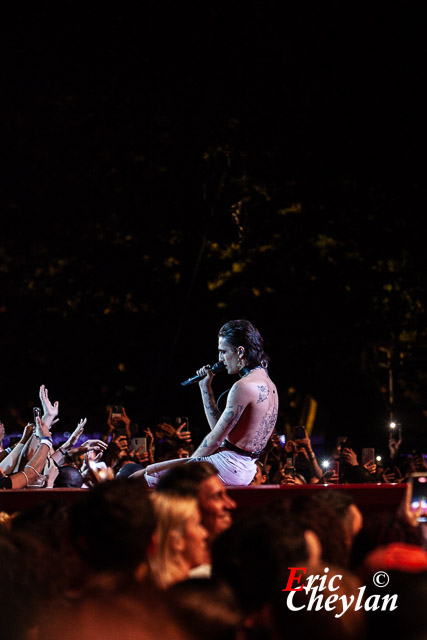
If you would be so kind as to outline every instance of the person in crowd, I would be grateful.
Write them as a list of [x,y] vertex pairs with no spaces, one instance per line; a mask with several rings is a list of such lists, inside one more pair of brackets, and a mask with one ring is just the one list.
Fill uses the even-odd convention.
[[268,477],[263,463],[259,460],[256,461],[257,470],[255,475],[251,483],[251,485],[257,485],[266,484]]
[[307,483],[316,483],[323,476],[323,472],[318,463],[316,455],[313,450],[311,440],[307,434],[304,426],[298,426],[294,428],[292,440],[288,441],[285,446],[290,444],[290,449],[295,461],[295,466],[296,472],[302,476]]
[[363,516],[359,508],[356,504],[352,495],[346,491],[337,491],[329,489],[316,494],[315,499],[320,505],[324,504],[333,509],[339,519],[344,531],[344,541],[349,554],[351,553],[353,546],[354,540],[363,526]]
[[207,640],[243,640],[248,636],[244,633],[243,620],[243,615],[232,590],[226,583],[206,578],[192,578],[174,584],[168,590],[168,601],[170,609],[184,631],[192,638]]
[[128,477],[137,471],[144,469],[144,466],[137,462],[133,458],[129,458],[122,462],[122,464],[115,474],[115,477]]
[[143,580],[147,573],[148,555],[152,545],[156,522],[152,503],[149,498],[146,483],[142,480],[135,479],[131,482],[126,478],[115,478],[99,483],[83,494],[82,498],[72,505],[70,517],[71,536],[79,555],[88,568],[87,575],[88,584],[109,584],[116,585]]
[[[66,607],[60,607],[48,617],[39,617],[37,629],[39,638],[46,640],[76,640],[116,640],[120,639],[133,640],[158,640],[162,638],[169,640],[199,640],[201,636],[189,635],[188,626],[183,625],[171,605],[164,592],[156,589],[153,584],[142,583],[136,584],[122,584],[119,589],[92,589]],[[22,640],[13,635],[9,635],[15,640]]]
[[[293,497],[286,505],[287,518],[297,519],[302,526],[313,531],[320,541],[322,548],[322,560],[337,566],[348,567],[351,549],[349,545],[349,536],[346,530],[344,521],[338,509],[328,502],[325,498],[320,498],[324,492],[306,495],[305,493]],[[280,505],[272,505],[271,509],[282,509]]]
[[6,448],[6,450],[3,446],[3,442],[5,437],[5,428],[4,424],[0,419],[0,463],[10,452],[11,451]]
[[84,481],[81,472],[72,465],[66,464],[58,468],[58,473],[54,481],[53,486],[55,488],[82,488]]
[[344,441],[341,446],[340,465],[340,483],[347,484],[370,483],[375,481],[376,465],[375,463],[370,463],[365,465],[359,464],[357,455],[348,441]]
[[276,431],[273,431],[262,456],[261,455],[260,460],[264,465],[268,478],[268,484],[274,484],[274,480],[277,478],[277,485],[280,481],[279,478],[281,474],[280,471],[284,466],[287,453],[284,447],[284,435],[280,436]]
[[200,511],[196,498],[189,496],[170,495],[165,492],[155,492],[150,496],[153,502],[156,521],[156,530],[154,536],[154,548],[148,558],[149,574],[157,585],[161,588],[166,588],[175,583],[188,578],[190,570],[201,565],[206,559],[208,532],[202,525]]
[[421,506],[414,510],[411,506],[411,484],[407,483],[405,489],[405,494],[398,507],[395,511],[384,511],[372,514],[364,523],[355,536],[351,558],[351,568],[356,572],[360,571],[367,555],[374,550],[394,543],[415,546],[421,548],[425,546],[424,533],[424,525],[421,525],[418,519],[421,512]]
[[[293,438],[287,438],[286,443],[282,443],[278,434],[273,433],[271,437],[267,452],[263,457],[265,466],[269,473],[269,484],[299,484],[316,483],[320,481],[323,476],[323,472],[318,464],[317,459],[312,447],[311,440],[308,436],[304,427],[299,426],[294,428]],[[292,473],[290,473],[288,467],[292,466]],[[293,461],[290,466],[289,460]]]
[[281,469],[282,476],[279,483],[281,485],[303,485],[307,484],[307,483],[303,475],[298,473],[294,470],[292,473],[288,473],[286,467]]
[[[367,554],[358,570],[360,576],[366,586],[366,598],[383,595],[384,590],[390,596],[395,598],[395,606],[393,610],[388,606],[384,611],[367,611],[368,636],[369,640],[373,640],[387,629],[392,629],[394,637],[409,640],[422,640],[425,636],[427,621],[426,595],[427,591],[427,551],[415,544],[400,542],[392,542],[375,548]],[[386,573],[388,582],[385,590],[378,587],[378,582],[374,579],[375,575],[384,575]]]
[[175,466],[162,476],[154,492],[166,493],[172,496],[190,496],[197,499],[201,514],[201,521],[208,534],[204,564],[207,574],[211,563],[210,552],[213,542],[217,537],[232,525],[232,512],[235,508],[236,504],[229,495],[223,483],[220,479],[216,468],[211,463],[204,461],[194,461],[185,465]]
[[127,416],[125,408],[120,405],[110,406],[107,420],[108,432],[101,438],[108,443],[113,438],[118,436],[119,434],[123,434],[128,441],[132,436],[132,427],[130,418]]
[[106,465],[111,468],[116,472],[120,467],[121,461],[127,458],[131,457],[131,453],[129,444],[129,440],[126,434],[118,432],[115,432],[110,443],[109,443],[104,455],[103,459]]
[[212,579],[225,583],[231,588],[244,615],[244,626],[260,633],[259,637],[268,637],[271,629],[271,605],[274,595],[285,587],[289,571],[288,567],[308,567],[317,566],[322,556],[322,549],[317,535],[296,518],[290,518],[287,508],[277,505],[267,505],[241,516],[224,532],[214,541],[212,552]]

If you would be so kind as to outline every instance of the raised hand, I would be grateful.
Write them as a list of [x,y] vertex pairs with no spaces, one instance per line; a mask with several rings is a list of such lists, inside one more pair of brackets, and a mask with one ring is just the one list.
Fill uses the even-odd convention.
[[84,460],[87,471],[88,476],[92,484],[98,484],[105,481],[109,480],[114,479],[115,475],[113,469],[109,467],[97,469],[94,461],[89,458],[88,454],[85,454]]
[[80,420],[76,428],[61,448],[67,450],[71,448],[75,445],[79,438],[84,432],[84,427],[88,419],[85,418]]
[[392,431],[390,429],[388,444],[391,458],[395,458],[402,442],[402,438],[401,437],[397,439],[394,435]]
[[124,407],[123,406],[122,419],[123,424],[124,422],[125,429],[127,436],[130,440],[131,437],[130,426],[131,421],[127,415]]
[[373,475],[376,473],[377,467],[376,463],[372,461],[373,462],[364,463],[366,464],[362,465],[365,469],[366,468],[368,472],[372,475]]
[[175,430],[173,426],[165,422],[164,422],[157,425],[156,434],[158,437],[162,437],[166,434],[167,436],[171,437],[175,435]]
[[101,461],[102,455],[103,455],[103,451],[101,451],[97,452],[96,450],[92,449],[87,452],[87,459],[90,460],[91,460],[96,463]]
[[143,451],[143,447],[139,447],[135,452],[135,456],[139,463],[142,464],[148,463],[150,459],[150,455],[148,451]]
[[4,424],[0,421],[0,447],[1,445],[3,440],[5,436],[5,428]]
[[339,473],[338,473],[336,468],[326,470],[319,480],[319,483],[324,484],[338,484],[339,482]]
[[414,527],[418,527],[418,519],[422,512],[422,507],[420,504],[417,509],[412,509],[411,503],[412,493],[412,487],[410,482],[406,483],[405,495],[398,508],[397,513],[398,517],[405,522]]
[[59,420],[56,419],[59,411],[59,404],[57,400],[52,404],[49,399],[48,394],[47,388],[41,384],[39,396],[42,404],[43,410],[43,415],[42,420],[47,424],[49,428]]
[[147,441],[147,451],[149,451],[152,447],[154,443],[154,436],[151,430],[147,427],[144,431]]
[[341,454],[343,460],[349,464],[350,466],[354,466],[358,465],[357,455],[356,454],[353,449],[346,447],[344,447]]
[[[183,422],[176,430],[174,436],[175,434],[175,437],[182,441],[189,443],[191,443],[191,433],[187,426],[187,422]],[[183,428],[186,427],[185,429]]]
[[85,452],[93,451],[103,453],[107,448],[107,444],[101,440],[95,439],[89,439],[84,442],[78,449],[80,453]]
[[381,477],[380,475],[382,481],[386,483],[397,483],[401,482],[402,478],[402,474],[397,466],[392,467],[394,468],[387,468],[382,472]]

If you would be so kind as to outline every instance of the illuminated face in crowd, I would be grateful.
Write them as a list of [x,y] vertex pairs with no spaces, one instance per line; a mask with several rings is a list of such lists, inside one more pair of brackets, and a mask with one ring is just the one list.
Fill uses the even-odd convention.
[[221,533],[230,527],[232,523],[232,517],[230,511],[236,507],[236,503],[230,498],[222,481],[216,475],[208,478],[202,481],[199,487],[198,496],[198,500],[202,516],[202,522],[209,534],[209,542],[211,542]]

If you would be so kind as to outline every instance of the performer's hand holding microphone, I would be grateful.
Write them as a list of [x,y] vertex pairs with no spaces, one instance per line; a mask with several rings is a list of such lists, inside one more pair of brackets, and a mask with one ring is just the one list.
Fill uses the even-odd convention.
[[198,382],[203,379],[207,374],[202,370],[209,367],[211,371],[214,375],[223,371],[227,368],[222,361],[219,361],[212,365],[213,366],[208,365],[204,367],[194,376],[189,378],[181,383],[182,386],[187,386]]

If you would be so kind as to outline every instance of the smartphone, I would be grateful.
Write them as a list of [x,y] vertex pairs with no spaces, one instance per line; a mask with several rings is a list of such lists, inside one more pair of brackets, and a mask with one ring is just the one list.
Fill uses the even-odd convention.
[[336,479],[328,478],[328,483],[332,484],[333,483],[338,484],[339,482],[339,461],[335,460],[330,460],[327,468],[325,472],[325,476],[327,474],[331,476],[336,475]]
[[147,438],[145,437],[135,437],[130,439],[130,448],[134,450],[140,449],[141,447],[142,452],[146,453],[147,451]]
[[296,439],[303,439],[307,437],[306,431],[304,426],[294,426],[293,429],[293,438]]
[[427,523],[427,472],[416,472],[411,474],[410,478],[411,488],[411,508],[415,511],[420,505],[422,510],[417,522]]
[[295,478],[295,469],[293,457],[288,457],[287,456],[285,465],[284,470],[285,475],[289,475]]
[[184,423],[186,423],[185,430],[188,430],[189,428],[189,421],[188,417],[176,417],[175,420],[175,427],[178,428]]
[[36,418],[41,418],[41,409],[38,407],[34,407],[33,410],[33,419],[34,425],[36,422]]
[[121,419],[123,415],[123,407],[119,405],[113,405],[111,409],[111,419]]
[[361,454],[361,464],[364,465],[370,463],[375,463],[375,452],[374,448],[363,448]]
[[286,436],[282,434],[282,435],[279,436],[279,439],[282,449],[284,445],[285,445],[286,441]]

